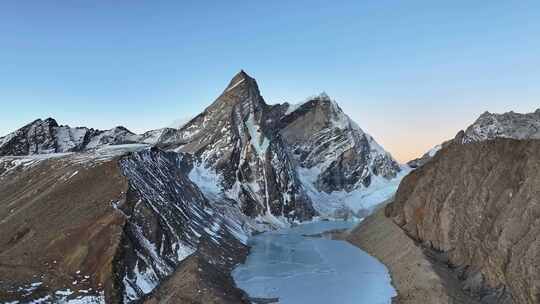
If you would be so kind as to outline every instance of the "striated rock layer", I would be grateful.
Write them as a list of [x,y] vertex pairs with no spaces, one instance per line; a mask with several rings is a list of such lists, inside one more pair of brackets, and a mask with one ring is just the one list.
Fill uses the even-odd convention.
[[332,215],[341,208],[350,208],[356,211],[370,208],[374,200],[363,196],[370,190],[382,188],[396,178],[401,171],[400,166],[370,135],[366,133],[344,113],[337,103],[324,94],[310,98],[304,103],[296,105],[284,104],[270,105],[265,102],[254,79],[242,71],[233,78],[220,96],[205,110],[178,129],[169,129],[160,136],[156,144],[163,149],[186,153],[194,156],[193,180],[202,188],[206,188],[216,196],[221,196],[238,202],[245,214],[254,217],[272,217],[305,220],[315,215]]
[[413,238],[436,250],[446,254],[449,265],[457,268],[465,282],[465,289],[480,297],[487,303],[540,303],[540,242],[538,238],[540,230],[540,141],[530,140],[494,139],[493,140],[464,144],[450,144],[445,146],[428,162],[405,177],[399,187],[394,201],[386,209],[386,213]]
[[[247,248],[242,242],[245,238],[240,216],[228,215],[226,208],[235,209],[226,203],[219,206],[211,204],[197,187],[187,177],[190,167],[189,156],[133,145],[129,149],[98,153],[56,154],[21,157],[5,157],[0,160],[0,262],[0,302],[106,303],[130,303],[181,294],[180,298],[173,297],[167,303],[185,303],[181,299],[195,303],[213,303],[209,299],[218,303],[247,303],[245,294],[236,288],[228,272],[247,255]],[[173,282],[195,266],[199,264],[197,276],[212,278],[197,294],[190,293],[197,285],[170,285],[163,282]]]
[[460,281],[454,273],[430,251],[423,247],[412,239],[390,219],[384,215],[384,207],[369,216],[347,235],[346,240],[359,247],[378,259],[388,267],[392,278],[392,283],[399,294],[392,299],[394,304],[475,304],[480,303],[466,294],[461,288]]

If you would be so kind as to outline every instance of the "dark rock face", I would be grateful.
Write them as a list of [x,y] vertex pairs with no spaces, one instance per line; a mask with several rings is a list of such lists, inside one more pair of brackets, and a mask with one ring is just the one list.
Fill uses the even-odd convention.
[[[317,213],[313,206],[313,196],[306,193],[306,187],[328,193],[335,191],[354,191],[370,185],[374,175],[387,179],[394,178],[401,169],[394,159],[376,143],[371,136],[365,133],[326,95],[318,96],[298,107],[287,104],[279,105],[267,105],[261,96],[255,80],[242,71],[233,78],[220,97],[202,113],[178,130],[171,129],[164,132],[158,141],[158,146],[171,150],[184,152],[194,155],[196,162],[195,166],[220,176],[220,185],[228,198],[239,201],[245,214],[252,216],[268,214],[290,218],[308,219]],[[304,181],[299,174],[299,168],[312,169],[317,176],[313,183]]]
[[362,186],[366,187],[370,185],[372,176],[381,176],[388,179],[394,178],[401,169],[396,161],[375,142],[371,136],[363,132],[350,118],[345,115],[339,106],[326,95],[322,94],[305,103],[291,113],[282,118],[280,132],[288,146],[292,147],[292,155],[300,166],[307,169],[316,168],[320,171],[316,183],[318,189],[327,193],[344,190],[348,192]]
[[454,143],[443,148],[432,160],[405,177],[400,185],[394,202],[387,207],[386,213],[412,237],[425,244],[448,255],[449,264],[460,269],[468,290],[482,297],[488,303],[540,303],[540,244],[537,237],[540,232],[540,211],[538,202],[540,179],[540,141],[531,140],[495,139],[488,141],[463,145]]
[[44,120],[38,119],[13,133],[6,136],[7,137],[0,138],[0,155],[21,155],[56,152],[56,148],[54,136],[54,128],[58,127],[58,125],[54,119],[50,118]]
[[[123,250],[117,258],[119,262],[117,269],[126,302],[139,299],[150,292],[175,271],[181,261],[198,251],[206,261],[224,269],[232,266],[232,261],[227,258],[235,251],[241,250],[244,246],[234,238],[228,225],[222,214],[211,205],[197,187],[189,179],[186,174],[189,170],[189,160],[185,160],[181,154],[164,152],[154,148],[134,153],[120,160],[120,166],[129,183],[126,203],[118,207],[128,216],[122,243]],[[201,249],[201,242],[205,244],[204,248],[213,248],[213,253],[205,255]]]
[[441,147],[445,147],[452,143],[463,144],[491,140],[498,138],[527,139],[540,139],[540,108],[534,112],[522,114],[521,113],[509,112],[501,114],[497,114],[488,112],[484,112],[477,120],[464,131],[460,131],[453,139],[446,141],[430,150],[421,157],[410,161],[407,164],[412,168],[416,168],[421,166],[428,162],[436,153]]
[[280,106],[268,106],[261,97],[256,81],[243,72],[239,72],[231,81],[221,96],[202,113],[179,129],[162,135],[159,140],[158,145],[166,148],[188,153],[194,155],[196,166],[220,175],[222,187],[228,192],[230,198],[239,201],[245,214],[253,216],[269,213],[274,215],[305,219],[311,218],[315,213],[299,182],[282,140],[276,133],[275,127],[279,121]]

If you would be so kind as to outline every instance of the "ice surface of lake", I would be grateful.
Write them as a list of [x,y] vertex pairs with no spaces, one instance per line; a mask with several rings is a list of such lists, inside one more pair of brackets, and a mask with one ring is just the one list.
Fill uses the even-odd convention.
[[363,303],[367,304],[390,303],[392,297],[396,295],[395,291],[390,282],[390,277],[385,266],[377,260],[358,248],[344,241],[332,240],[321,238],[302,236],[315,234],[335,229],[350,228],[356,223],[339,221],[322,221],[301,225],[293,228],[264,233],[253,237],[249,241],[251,250],[245,264],[239,265],[233,272],[233,276],[237,285],[254,298],[279,298],[281,304],[317,304],[322,303],[359,304]]

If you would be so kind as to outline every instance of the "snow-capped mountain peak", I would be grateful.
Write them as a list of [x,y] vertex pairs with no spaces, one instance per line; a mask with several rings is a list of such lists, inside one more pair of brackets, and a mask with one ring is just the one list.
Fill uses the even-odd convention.
[[[255,80],[242,71],[231,80],[222,94],[204,111],[180,129],[160,138],[159,145],[167,149],[195,155],[197,170],[217,177],[194,177],[198,180],[218,180],[223,193],[227,194],[229,198],[239,201],[248,214],[257,215],[290,216],[303,218],[315,214],[307,206],[313,205],[320,214],[332,213],[336,206],[347,205],[347,199],[334,199],[334,207],[326,208],[318,193],[323,192],[329,194],[342,191],[348,193],[368,188],[374,179],[390,180],[396,177],[401,169],[395,160],[368,134],[346,115],[336,102],[325,93],[310,98],[304,103],[293,106],[288,104],[268,105],[261,96]],[[311,182],[303,178],[304,170],[311,170],[308,175],[313,177]],[[355,209],[366,208],[359,202]]]
[[78,152],[101,147],[107,145],[114,145],[143,142],[148,143],[156,139],[146,135],[137,135],[121,125],[108,130],[100,130],[84,127],[71,127],[67,125],[59,125],[54,118],[48,118],[46,119],[38,119],[5,136],[0,139],[0,156],[5,155],[26,155],[71,152]]
[[517,113],[513,111],[500,114],[485,111],[477,118],[475,122],[468,127],[465,131],[461,131],[451,140],[446,141],[436,146],[427,152],[421,157],[408,162],[408,165],[414,168],[422,166],[432,158],[441,149],[452,143],[463,144],[493,140],[497,138],[508,138],[521,140],[526,139],[540,139],[540,109],[530,113]]
[[[373,200],[365,200],[360,194],[391,181],[400,175],[401,169],[397,162],[378,144],[372,136],[366,133],[324,92],[296,106],[286,104],[268,105],[261,96],[257,82],[244,71],[239,71],[230,81],[220,96],[201,113],[179,128],[164,128],[137,135],[122,127],[102,131],[83,127],[74,128],[58,125],[54,119],[38,120],[0,139],[0,155],[22,155],[61,152],[76,152],[98,149],[103,146],[133,143],[142,143],[156,146],[167,151],[191,154],[193,161],[193,170],[190,176],[203,189],[212,189],[210,196],[236,201],[244,214],[254,217],[260,216],[279,217],[293,219],[307,219],[317,214],[331,215],[336,209],[349,208],[357,210],[370,208]],[[213,181],[210,188],[205,181]]]
[[540,109],[538,109],[534,112],[530,113],[517,113],[512,111],[501,114],[497,114],[488,112],[487,111],[480,115],[478,119],[470,126],[465,130],[462,142],[465,143],[487,140],[498,138],[531,139],[536,139],[540,138]]

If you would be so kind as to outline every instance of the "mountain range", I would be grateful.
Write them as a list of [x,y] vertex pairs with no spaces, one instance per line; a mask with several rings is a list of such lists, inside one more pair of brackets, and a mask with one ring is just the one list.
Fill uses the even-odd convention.
[[252,233],[320,217],[341,217],[362,216],[394,192],[407,167],[401,166],[377,142],[346,115],[334,100],[325,94],[313,97],[300,104],[266,104],[255,80],[242,71],[234,76],[221,95],[201,113],[179,127],[154,130],[138,135],[121,126],[108,130],[63,126],[51,118],[36,120],[0,139],[0,201],[1,230],[14,232],[1,235],[0,276],[10,278],[0,282],[0,300],[44,300],[66,301],[83,298],[88,300],[114,302],[156,301],[171,293],[189,294],[190,286],[166,285],[190,269],[208,269],[206,273],[193,274],[193,285],[202,276],[212,277],[220,282],[207,289],[205,303],[247,301],[247,296],[235,288],[229,274],[232,267],[246,256],[246,238]]
[[242,71],[233,77],[220,96],[198,115],[174,126],[136,134],[121,126],[106,130],[60,125],[52,118],[38,119],[0,139],[0,254],[0,303],[250,303],[255,301],[236,286],[230,274],[235,265],[244,261],[249,251],[247,240],[253,234],[306,221],[368,217],[348,237],[389,266],[398,294],[394,303],[539,303],[539,252],[538,167],[540,112],[492,114],[486,111],[471,125],[451,139],[436,146],[420,158],[402,166],[368,134],[346,115],[336,102],[323,93],[298,104],[266,104],[254,79]]

